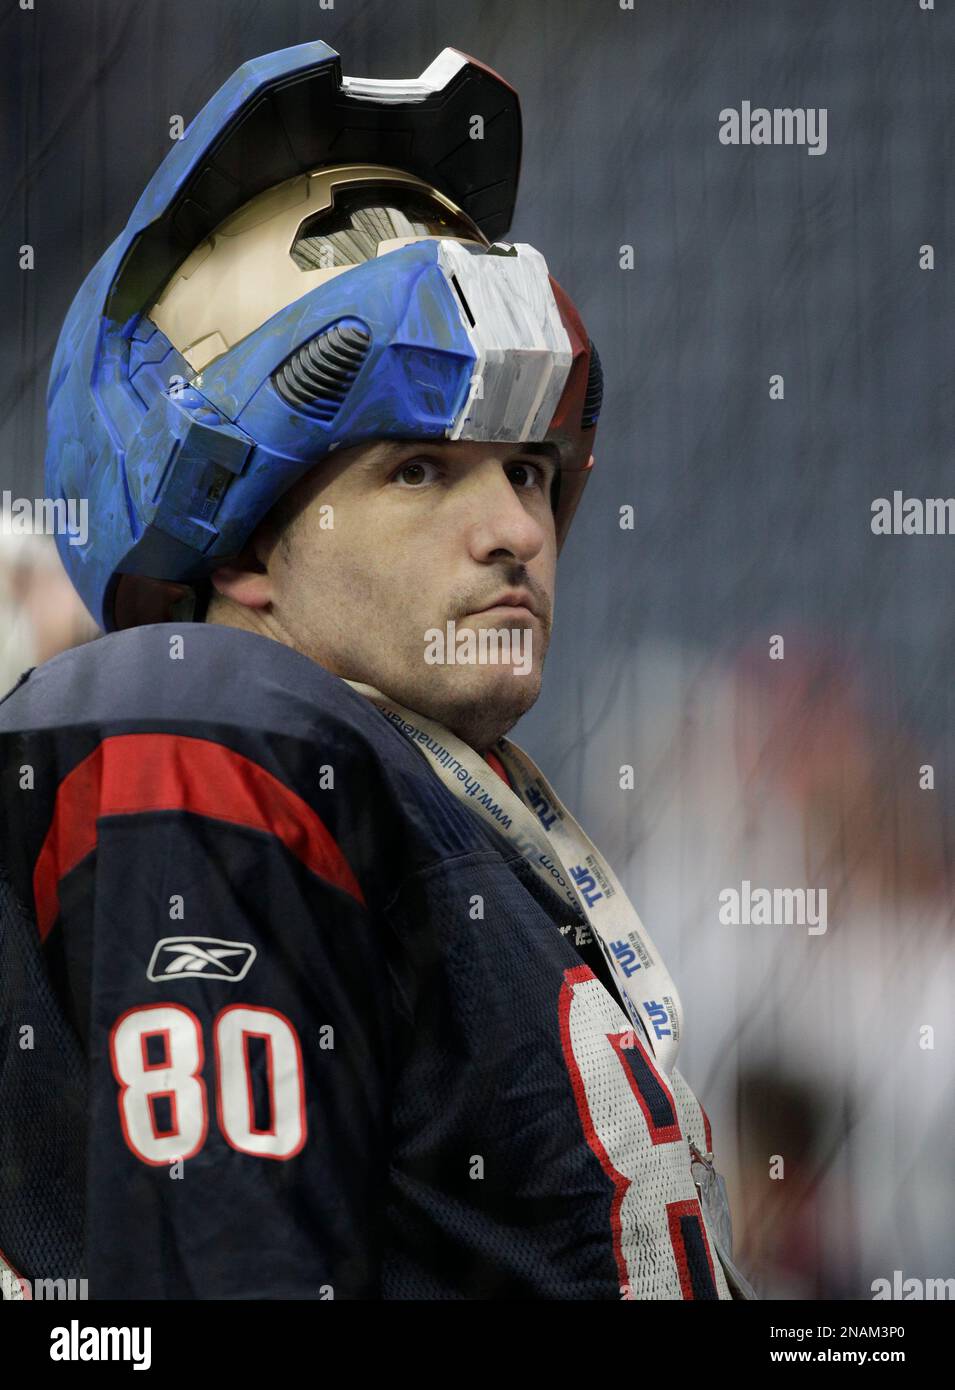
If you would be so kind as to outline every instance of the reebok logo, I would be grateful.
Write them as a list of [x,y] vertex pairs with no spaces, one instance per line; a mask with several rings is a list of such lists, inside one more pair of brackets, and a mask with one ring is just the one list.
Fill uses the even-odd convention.
[[256,949],[250,943],[194,936],[162,938],[156,945],[147,969],[147,979],[156,982],[198,977],[237,981],[244,978],[256,957]]

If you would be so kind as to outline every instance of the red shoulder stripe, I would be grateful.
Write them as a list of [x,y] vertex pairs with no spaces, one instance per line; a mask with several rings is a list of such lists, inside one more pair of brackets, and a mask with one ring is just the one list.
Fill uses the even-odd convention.
[[316,875],[349,893],[364,906],[362,891],[339,846],[315,810],[264,768],[233,750],[210,740],[173,734],[145,733],[110,736],[63,779],[58,789],[52,822],[34,868],[33,885],[40,940],[44,940],[59,914],[59,881],[97,846],[97,822],[101,817],[161,810],[180,810],[271,833]]

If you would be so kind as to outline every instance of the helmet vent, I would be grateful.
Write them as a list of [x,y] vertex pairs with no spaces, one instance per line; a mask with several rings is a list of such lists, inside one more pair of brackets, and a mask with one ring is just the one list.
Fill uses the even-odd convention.
[[601,408],[603,392],[603,375],[600,361],[595,344],[590,341],[590,360],[587,384],[581,420],[581,430],[592,429],[596,424]]
[[330,422],[341,407],[371,347],[371,332],[357,320],[343,320],[305,343],[273,374],[272,381],[280,396],[290,405],[317,415],[325,423]]

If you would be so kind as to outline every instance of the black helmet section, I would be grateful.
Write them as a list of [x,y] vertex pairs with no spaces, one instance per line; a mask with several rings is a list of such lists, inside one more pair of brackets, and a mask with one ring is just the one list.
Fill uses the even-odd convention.
[[[520,106],[516,92],[490,68],[453,49],[445,49],[427,72],[436,71],[444,84],[437,90],[395,92],[396,85],[342,77],[340,56],[323,43],[308,46],[327,55],[304,69],[255,82],[259,72],[254,62],[243,65],[225,85],[241,93],[244,84],[252,90],[224,126],[210,130],[210,143],[203,149],[204,130],[186,130],[200,148],[172,198],[135,241],[112,288],[105,313],[122,324],[153,300],[178,265],[227,217],[258,194],[291,177],[331,165],[377,162],[418,176],[442,192],[467,214],[490,242],[505,235],[511,224],[519,177],[522,140]],[[483,139],[471,139],[474,116],[482,118]],[[140,204],[151,205],[149,187]],[[225,101],[225,88],[216,97]]]

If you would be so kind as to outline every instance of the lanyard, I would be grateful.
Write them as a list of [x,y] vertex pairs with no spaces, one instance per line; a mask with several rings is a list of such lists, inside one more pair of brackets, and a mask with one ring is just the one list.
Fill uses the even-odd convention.
[[587,922],[606,959],[626,1013],[645,1036],[659,1066],[669,1076],[676,1062],[682,1030],[682,1011],[676,988],[660,955],[611,867],[572,817],[529,756],[504,737],[493,748],[517,790],[510,789],[480,755],[444,727],[401,706],[368,684],[345,682],[373,702],[428,759],[445,785],[523,855],[540,879],[561,894]]

